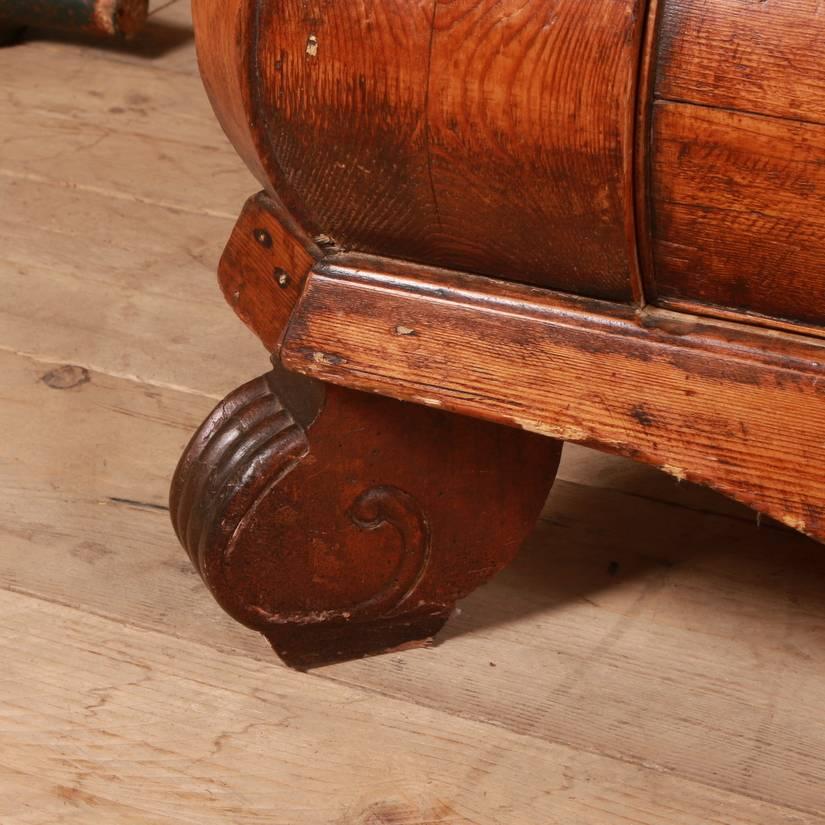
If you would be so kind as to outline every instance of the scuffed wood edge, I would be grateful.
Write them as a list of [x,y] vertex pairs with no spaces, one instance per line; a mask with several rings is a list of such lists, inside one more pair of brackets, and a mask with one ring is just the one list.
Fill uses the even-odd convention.
[[353,256],[325,261],[313,270],[286,333],[280,358],[288,368],[334,383],[483,418],[615,452],[658,466],[676,477],[708,485],[815,538],[825,540],[825,491],[821,469],[825,464],[825,347],[813,339],[699,319],[652,308],[640,311],[457,274]]

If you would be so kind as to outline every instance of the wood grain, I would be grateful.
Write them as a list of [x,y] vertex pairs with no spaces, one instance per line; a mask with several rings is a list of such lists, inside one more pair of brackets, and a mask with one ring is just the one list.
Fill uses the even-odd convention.
[[656,92],[660,97],[802,121],[825,124],[825,13],[821,0],[784,0],[780,2],[763,2],[747,0],[663,0],[659,54],[660,58]]
[[651,204],[655,214],[654,249],[656,289],[660,300],[685,300],[817,325],[825,323],[825,169],[825,127],[694,106],[660,102],[654,106]]
[[[307,5],[297,0],[279,0],[273,3],[255,3],[257,20],[253,44],[259,73],[251,89],[260,139],[267,148],[274,168],[269,184],[311,234],[326,234],[342,245],[390,248],[399,256],[426,255],[437,225],[428,172],[426,136],[427,58],[432,26],[433,0],[361,0]],[[204,52],[213,50],[209,31],[195,28]]]
[[[533,825],[537,822],[822,825],[825,559],[818,544],[755,518],[723,497],[628,460],[570,445],[542,523],[514,565],[462,604],[440,651],[414,651],[295,676],[275,663],[265,643],[221,613],[178,548],[163,508],[173,464],[189,436],[220,395],[264,367],[260,345],[227,311],[213,277],[215,265],[241,203],[256,185],[232,154],[202,150],[222,140],[203,105],[187,31],[187,4],[180,0],[151,18],[142,39],[117,51],[54,38],[0,51],[0,130],[29,131],[4,171],[55,153],[73,123],[86,145],[123,118],[136,127],[120,167],[105,161],[107,143],[52,159],[46,183],[18,176],[0,195],[2,297],[0,350],[28,350],[35,359],[2,352],[0,476],[0,656],[4,664],[0,690],[0,820],[6,825],[227,822],[296,825],[377,822]],[[76,361],[90,369],[87,380],[70,387]],[[143,87],[153,101],[133,104],[126,95]],[[164,154],[163,174],[145,173]],[[89,186],[99,160],[98,192]],[[115,119],[106,106],[129,109]]]
[[[598,0],[583,17],[577,0],[524,4],[518,1],[462,0],[455,2],[365,0],[329,3],[309,8],[293,0],[264,4],[249,1],[225,11],[201,1],[203,18],[196,17],[202,67],[214,105],[243,157],[249,162],[250,135],[236,135],[241,123],[254,122],[255,162],[269,174],[269,185],[311,234],[326,234],[345,247],[481,272],[624,301],[632,298],[631,280],[636,277],[631,185],[635,80],[642,25],[639,0]],[[242,88],[251,58],[243,52],[228,52],[220,29],[235,13],[243,17],[242,39],[254,40],[256,75]]]
[[654,302],[675,308],[783,327],[797,322],[807,333],[825,321],[825,305],[821,299],[825,285],[822,209],[825,198],[825,174],[821,162],[825,146],[825,15],[820,0],[791,0],[781,3],[728,0],[662,0],[656,46],[656,102],[648,145],[641,149],[650,169],[650,180],[638,179],[648,193],[654,262],[648,266],[647,295]]
[[[0,711],[1,739],[0,779],[20,792],[18,799],[0,800],[4,821],[18,825],[21,801],[26,807],[26,825],[158,822],[248,823],[391,822],[493,825],[500,822],[524,823],[561,817],[588,825],[655,820],[662,809],[653,796],[668,796],[668,813],[687,825],[698,825],[723,810],[730,825],[810,825],[824,821],[817,814],[794,813],[767,803],[658,775],[655,771],[505,731],[353,687],[308,678],[236,655],[225,655],[219,674],[207,648],[5,591],[0,594],[0,650],[7,663],[5,686],[26,678],[33,688],[11,692]],[[536,785],[523,781],[525,760],[541,781]]]
[[[509,564],[532,529],[556,475],[562,444],[534,434],[365,393],[321,384],[278,368],[236,389],[211,412],[185,449],[171,484],[170,510],[177,537],[217,601],[235,619],[262,633],[286,664],[302,669],[428,643],[454,610],[456,603]],[[477,497],[487,501],[485,519],[478,519]]]
[[[325,261],[312,272],[284,340],[281,356],[285,366],[329,381],[486,418],[565,440],[587,443],[660,466],[671,474],[709,485],[814,537],[825,538],[821,469],[825,456],[825,408],[823,404],[823,345],[774,332],[749,332],[735,325],[713,324],[662,311],[634,312],[610,304],[558,298],[547,292],[512,285],[509,289],[485,279],[357,258]],[[780,432],[775,423],[779,409],[784,421]]]
[[[0,264],[3,268],[4,291],[0,311],[4,347],[55,359],[56,354],[70,363],[171,386],[193,388],[217,400],[236,385],[246,369],[250,378],[267,363],[258,341],[228,311],[215,282],[215,266],[232,226],[232,220],[197,213],[193,214],[68,186],[64,187],[2,175],[0,179],[0,200],[6,205],[0,223]],[[216,363],[213,340],[222,340],[227,360]],[[88,252],[95,248],[95,269],[90,273]]]
[[585,15],[578,0],[543,0],[529,3],[465,0],[436,4],[428,100],[430,170],[440,232],[450,238],[449,254],[435,256],[427,262],[619,301],[630,301],[636,268],[632,207],[631,166],[636,70],[641,44],[642,2],[589,2]]
[[312,266],[322,255],[321,250],[302,231],[284,210],[266,194],[261,193],[248,200],[235,226],[219,263],[218,277],[225,299],[237,314],[270,352],[276,351],[294,306],[303,288],[306,276]]
[[[599,488],[596,466],[577,484],[558,482],[541,525],[513,567],[464,603],[443,648],[336,666],[291,683],[260,640],[220,613],[174,542],[162,504],[173,457],[209,405],[209,399],[91,372],[84,383],[60,390],[39,379],[58,367],[4,354],[7,461],[0,465],[0,508],[8,539],[0,547],[0,587],[37,597],[0,611],[0,643],[15,669],[6,682],[1,754],[15,754],[14,766],[0,756],[0,799],[16,810],[22,800],[47,813],[59,806],[81,823],[113,821],[109,802],[144,808],[149,771],[158,796],[151,804],[156,820],[229,815],[203,801],[210,791],[229,805],[241,793],[251,821],[270,822],[264,806],[276,804],[282,781],[303,798],[290,823],[316,823],[319,804],[347,817],[348,774],[342,772],[350,744],[383,742],[394,715],[383,696],[419,730],[418,746],[393,736],[394,760],[412,752],[424,776],[444,771],[442,744],[456,754],[456,725],[482,723],[489,791],[503,793],[502,808],[476,797],[470,821],[533,823],[535,817],[517,807],[501,773],[510,760],[522,770],[531,748],[554,764],[568,765],[558,785],[544,770],[518,782],[529,800],[546,800],[548,816],[563,815],[570,804],[572,821],[662,821],[676,815],[691,825],[724,815],[725,823],[819,823],[825,733],[821,723],[825,570],[820,546],[788,532],[690,508],[691,485],[673,485],[673,505],[655,499],[658,473],[623,461],[624,472],[650,480],[644,495],[632,493],[632,479]],[[221,756],[212,756],[214,738],[251,722],[261,689],[275,691],[283,714],[298,714],[288,683],[308,699],[293,727],[226,737]],[[330,708],[349,707],[351,689],[362,695],[370,718],[344,736],[330,735],[323,760],[304,755],[295,738],[329,725]],[[122,701],[117,693],[93,712],[107,686],[130,683],[134,660],[162,670],[173,683],[145,685],[145,706],[127,700],[123,718],[108,716]],[[153,724],[167,724],[158,704],[173,713],[196,713],[200,721],[172,727],[180,762],[168,773],[170,754]],[[398,783],[366,780],[359,761],[364,806],[396,799]],[[190,678],[204,691],[217,691],[230,716],[212,714],[180,681]],[[403,796],[420,794],[425,816],[431,788],[413,772]],[[60,785],[98,796],[97,808],[76,795],[70,807]],[[266,773],[259,777],[255,766],[282,747],[292,761],[266,759]],[[82,765],[66,759],[85,742]],[[43,430],[68,436],[48,441],[37,437]],[[271,701],[260,706],[263,719],[272,718]],[[54,708],[69,716],[58,727]]]

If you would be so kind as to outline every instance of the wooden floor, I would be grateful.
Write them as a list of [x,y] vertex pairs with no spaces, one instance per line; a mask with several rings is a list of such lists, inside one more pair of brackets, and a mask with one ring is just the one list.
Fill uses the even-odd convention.
[[188,564],[170,529],[165,500],[171,471],[190,433],[222,394],[268,367],[265,354],[221,300],[213,275],[218,255],[245,197],[257,188],[216,125],[197,78],[187,6],[178,0],[154,13],[144,39],[127,49],[50,38],[0,50],[0,659],[0,824],[79,823],[276,823],[280,825],[452,825],[825,823],[825,555],[820,547],[718,497],[628,462],[571,447],[537,530],[514,567],[464,603],[437,646],[298,674],[281,667],[262,640],[224,617]]

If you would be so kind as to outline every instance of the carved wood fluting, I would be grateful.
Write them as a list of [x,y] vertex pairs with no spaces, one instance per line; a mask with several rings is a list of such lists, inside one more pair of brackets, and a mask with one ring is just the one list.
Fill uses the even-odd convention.
[[[321,384],[277,369],[231,393],[212,413],[188,445],[172,483],[171,511],[178,537],[216,599],[234,618],[263,633],[286,663],[301,668],[429,640],[447,619],[455,603],[507,563],[533,526],[555,473],[561,445],[545,438],[388,399]],[[484,518],[478,518],[478,501],[485,502]]]

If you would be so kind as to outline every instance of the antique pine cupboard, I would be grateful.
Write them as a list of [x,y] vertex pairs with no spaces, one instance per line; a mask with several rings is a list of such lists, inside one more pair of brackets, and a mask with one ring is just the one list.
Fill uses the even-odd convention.
[[264,189],[245,205],[219,265],[219,280],[227,301],[271,353],[274,370],[229,394],[196,433],[178,465],[170,501],[177,534],[217,600],[232,616],[264,634],[284,661],[299,668],[419,642],[436,634],[457,601],[508,563],[530,530],[553,481],[563,440],[580,442],[656,465],[679,478],[706,484],[816,539],[825,537],[825,5],[815,0],[194,0],[196,35],[203,79],[222,126]]

